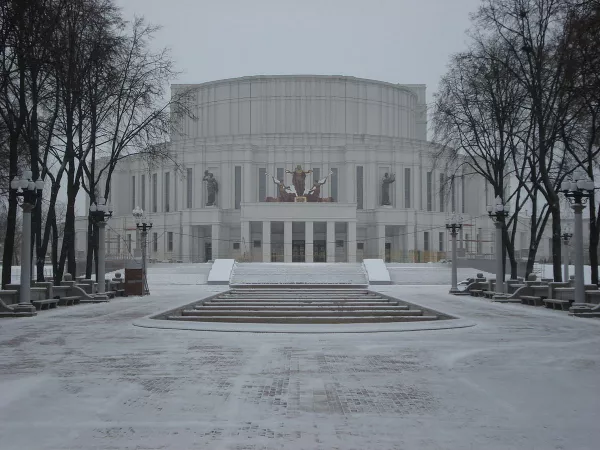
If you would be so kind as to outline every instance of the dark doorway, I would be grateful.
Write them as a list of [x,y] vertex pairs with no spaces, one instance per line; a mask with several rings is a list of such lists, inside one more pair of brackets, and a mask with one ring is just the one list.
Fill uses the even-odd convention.
[[387,243],[386,241],[385,246],[385,262],[387,263],[391,262],[391,243]]
[[305,262],[305,241],[303,240],[296,240],[292,241],[292,262]]
[[316,262],[326,262],[326,241],[324,240],[315,240],[313,244],[313,261]]
[[212,243],[210,242],[205,242],[204,248],[205,262],[212,260]]

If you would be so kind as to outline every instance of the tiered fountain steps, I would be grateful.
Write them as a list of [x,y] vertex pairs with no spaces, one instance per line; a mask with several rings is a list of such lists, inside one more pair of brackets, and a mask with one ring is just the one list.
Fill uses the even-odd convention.
[[218,295],[194,305],[188,306],[168,315],[169,320],[207,322],[317,324],[430,321],[441,318],[437,314],[365,289],[340,288],[336,289],[294,288],[270,288],[258,287],[251,289],[234,289]]

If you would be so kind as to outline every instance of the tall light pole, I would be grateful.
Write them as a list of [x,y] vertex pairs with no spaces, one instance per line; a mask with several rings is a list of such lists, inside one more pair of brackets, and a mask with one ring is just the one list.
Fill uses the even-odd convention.
[[583,251],[583,231],[582,212],[591,194],[594,190],[594,183],[583,170],[577,170],[573,173],[571,181],[564,181],[560,190],[565,196],[570,203],[574,213],[574,226],[573,235],[575,239],[575,296],[574,303],[585,303]]
[[14,177],[11,181],[10,188],[15,192],[16,196],[22,198],[21,207],[23,211],[21,246],[21,272],[20,281],[19,304],[14,308],[15,312],[28,315],[36,315],[35,307],[32,305],[30,296],[31,282],[31,255],[30,251],[31,239],[31,213],[35,206],[37,201],[38,192],[43,191],[44,185],[43,180],[39,179],[36,182],[31,179],[32,175],[32,171],[24,171],[21,178]]
[[137,229],[141,231],[142,259],[142,266],[143,288],[143,295],[149,295],[149,289],[147,279],[146,252],[148,230],[152,229],[152,223],[147,221],[143,210],[138,206],[132,212],[136,221],[136,225]]
[[569,232],[567,229],[561,236],[563,244],[563,256],[564,260],[563,265],[563,281],[568,283],[569,279],[569,246],[570,240],[573,236],[573,233]]
[[98,267],[96,277],[98,288],[97,294],[105,294],[106,281],[105,280],[105,228],[107,220],[112,216],[112,208],[106,203],[106,199],[100,198],[97,203],[92,203],[89,208],[92,221],[98,226]]
[[504,294],[504,284],[503,249],[503,231],[506,217],[508,216],[508,211],[502,201],[501,196],[496,196],[494,205],[488,205],[487,209],[489,217],[494,221],[496,229],[495,233],[496,261],[496,293],[500,294]]
[[452,238],[452,250],[451,273],[451,281],[452,283],[450,291],[448,291],[452,294],[460,292],[457,287],[457,254],[456,241],[458,232],[462,227],[462,217],[458,216],[453,212],[453,215],[446,219],[446,228],[450,231]]

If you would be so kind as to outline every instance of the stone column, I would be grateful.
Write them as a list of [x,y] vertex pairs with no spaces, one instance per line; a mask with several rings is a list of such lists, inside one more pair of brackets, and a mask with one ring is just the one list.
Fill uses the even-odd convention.
[[180,237],[181,247],[182,247],[180,256],[180,260],[186,262],[192,262],[193,258],[192,234],[192,227],[189,225],[183,225],[181,229],[182,229],[182,233]]
[[457,232],[456,227],[451,228],[452,246],[452,252],[451,275],[451,286],[450,293],[458,293],[457,282]]
[[326,260],[328,262],[335,262],[335,221],[328,221],[326,227],[327,227],[326,250],[327,255]]
[[19,295],[19,304],[14,308],[15,312],[25,313],[35,315],[35,307],[32,305],[30,297],[31,279],[31,255],[30,250],[31,238],[31,214],[34,206],[28,203],[24,203],[20,206],[23,210],[21,249],[21,269]]
[[571,206],[574,212],[574,228],[573,233],[575,240],[574,242],[575,246],[575,256],[574,260],[575,266],[575,294],[574,303],[585,303],[584,269],[584,260],[583,237],[583,229],[582,212],[585,206],[581,203],[575,203]]
[[314,247],[313,243],[314,239],[313,226],[314,223],[311,221],[307,221],[305,224],[305,263],[312,263],[314,260]]
[[385,262],[385,225],[381,224],[377,225],[377,239],[378,249],[377,256],[379,259],[383,259]]
[[292,261],[292,221],[285,221],[284,224],[284,262],[288,263]]
[[349,221],[347,225],[347,229],[348,235],[347,234],[348,247],[347,251],[348,259],[348,263],[355,263],[357,255],[356,254],[357,250],[356,233],[356,221]]
[[220,257],[220,224],[212,224],[211,235],[211,240],[212,260],[214,261]]
[[569,282],[569,241],[565,239],[563,239],[563,258],[564,262],[563,267],[563,282]]
[[250,222],[245,220],[241,222],[241,253],[242,259],[251,258],[250,251],[251,248],[250,243]]
[[262,221],[262,242],[263,262],[271,262],[271,221]]

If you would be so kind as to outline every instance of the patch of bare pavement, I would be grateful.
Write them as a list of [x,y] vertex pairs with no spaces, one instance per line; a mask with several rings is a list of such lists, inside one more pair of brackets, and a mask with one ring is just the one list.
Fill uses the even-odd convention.
[[0,321],[0,447],[4,449],[380,449],[596,449],[600,440],[598,391],[600,387],[600,321],[570,317],[565,313],[520,305],[492,304],[480,298],[448,296],[448,286],[381,286],[377,290],[419,305],[475,322],[475,327],[407,333],[327,334],[222,333],[133,327],[134,320],[198,301],[225,289],[199,285],[180,285],[168,283],[151,284],[152,297],[120,299],[105,304],[77,306],[42,312],[36,317]]

